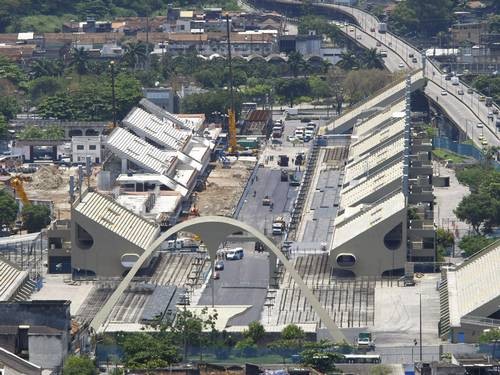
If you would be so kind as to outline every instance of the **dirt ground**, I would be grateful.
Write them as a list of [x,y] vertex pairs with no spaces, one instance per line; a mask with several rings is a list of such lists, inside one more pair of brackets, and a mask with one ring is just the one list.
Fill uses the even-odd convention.
[[216,163],[207,180],[206,188],[204,191],[197,193],[197,202],[196,204],[201,216],[214,215],[231,216],[236,205],[242,193],[251,172],[252,166],[239,161],[231,164],[231,168],[223,169],[219,163]]
[[[75,184],[77,185],[78,168],[71,168],[51,166],[44,166],[34,173],[30,175],[32,181],[23,183],[27,195],[30,200],[49,200],[53,201],[54,207],[54,214],[57,219],[70,219],[70,211],[71,207],[69,201],[69,179],[71,175],[75,175]],[[90,180],[91,187],[96,185],[95,172]],[[84,190],[86,186],[86,181],[85,179]]]

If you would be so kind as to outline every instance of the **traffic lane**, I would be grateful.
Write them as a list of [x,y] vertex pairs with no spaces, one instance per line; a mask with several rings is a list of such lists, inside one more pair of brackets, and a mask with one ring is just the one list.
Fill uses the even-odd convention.
[[[468,123],[473,127],[477,127],[478,120],[473,111],[468,107],[464,112],[464,104],[453,95],[449,94],[445,96],[441,95],[442,88],[431,81],[429,81],[425,89],[426,94],[433,100],[440,105],[450,118],[454,120],[462,131],[468,134],[472,131],[467,127]],[[491,129],[486,126],[482,128],[483,134],[489,145],[497,145],[498,143],[496,136]],[[476,136],[473,141],[480,149],[482,146]]]
[[243,259],[234,261],[224,260],[224,270],[218,271],[220,276],[218,280],[210,280],[201,297],[199,303],[201,305],[212,305],[212,281],[214,282],[214,301],[215,305],[252,305],[249,309],[240,315],[233,318],[229,321],[229,325],[247,325],[253,321],[259,320],[266,295],[269,281],[269,270],[267,254],[257,254],[246,251]]
[[[437,79],[434,73],[434,82],[445,89],[456,94],[459,100],[464,103],[464,105],[472,109],[472,110],[478,117],[481,122],[490,127],[490,130],[495,131],[496,127],[496,118],[495,114],[491,119],[488,115],[493,109],[495,107],[487,107],[484,100],[482,103],[479,99],[482,95],[474,91],[473,93],[468,93],[467,91],[469,87],[460,82],[458,85],[453,85],[450,80],[446,80],[444,72],[439,74]],[[463,94],[459,96],[458,91],[462,90]]]
[[[487,117],[490,110],[484,103],[478,101],[479,94],[476,95],[478,103],[470,105],[468,103],[475,98],[474,94],[467,94],[467,87],[462,82],[457,86],[465,92],[460,101],[462,102],[460,110],[464,107],[469,108],[475,114],[479,120],[490,127],[494,127],[490,131],[496,132],[496,116],[492,119]],[[422,53],[399,38],[390,33],[379,34],[376,30],[375,37],[384,44],[391,42],[390,48],[396,48],[396,50],[407,51],[407,53],[402,55],[410,61],[409,53],[413,53],[415,56]],[[339,9],[353,16],[361,26],[365,30],[373,28],[377,29],[378,23],[374,17],[366,13],[354,8],[338,5],[333,5],[329,4],[327,5]],[[426,76],[437,85],[443,74],[431,61],[427,65],[432,73]],[[499,140],[494,136],[492,145],[498,145]]]
[[[377,39],[371,35],[352,25],[345,26],[339,29],[347,35],[357,43],[368,49],[375,48],[379,50],[383,49],[382,46],[377,47]],[[401,70],[401,68],[399,68],[399,64],[407,65],[406,61],[393,51],[391,47],[381,42],[387,50],[387,57],[383,58],[384,63],[389,71],[394,72]],[[356,38],[361,33],[361,39]],[[355,31],[350,31],[352,29]]]
[[[275,216],[282,215],[288,217],[291,204],[297,193],[295,187],[291,187],[288,182],[281,182],[281,171],[276,169],[260,168],[257,172],[257,177],[250,189],[251,193],[247,197],[237,218],[255,227],[265,233],[270,233],[272,222]],[[270,206],[263,206],[262,201],[268,195],[273,203],[273,208],[271,211]],[[252,195],[255,191],[255,197]]]

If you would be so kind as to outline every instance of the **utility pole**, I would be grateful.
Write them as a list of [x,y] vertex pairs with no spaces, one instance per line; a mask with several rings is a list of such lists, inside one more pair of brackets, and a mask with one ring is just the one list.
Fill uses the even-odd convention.
[[146,18],[146,71],[149,71],[150,63],[149,43],[149,15],[147,15]]
[[116,106],[115,87],[115,69],[114,71],[115,66],[115,62],[111,60],[110,64],[111,72],[112,93],[112,102],[113,122],[113,128],[116,128]]
[[421,363],[422,361],[422,300],[421,296],[422,297],[421,293],[419,293],[419,358]]

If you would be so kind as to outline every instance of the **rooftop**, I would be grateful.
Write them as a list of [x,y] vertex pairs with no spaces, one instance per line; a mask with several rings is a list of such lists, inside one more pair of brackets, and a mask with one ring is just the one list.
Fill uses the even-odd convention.
[[403,163],[400,161],[392,165],[368,177],[369,178],[364,177],[358,181],[355,180],[356,184],[352,184],[342,191],[341,202],[340,206],[345,207],[352,206],[371,194],[382,188],[393,181],[402,179],[403,175]]
[[376,167],[380,167],[384,162],[403,152],[404,148],[404,138],[399,138],[388,144],[375,150],[372,152],[361,157],[347,165],[345,173],[345,182],[348,182],[364,174],[368,175],[371,170]]
[[363,207],[357,207],[357,212],[353,212],[349,215],[345,214],[338,216],[335,223],[336,227],[334,235],[333,248],[337,247],[357,236],[382,221],[405,209],[405,198],[401,190],[383,198],[374,204]]
[[[496,241],[495,243],[466,260],[455,269],[449,269],[447,273],[450,326],[460,326],[460,322],[461,318],[477,309],[494,300],[499,298],[500,294],[500,241]],[[498,310],[498,302],[494,308],[494,310]]]
[[175,150],[183,150],[190,138],[191,132],[186,130],[175,124],[167,119],[161,119],[152,114],[151,114],[140,108],[134,107],[127,115],[124,119],[123,122],[135,132],[141,132],[146,134],[148,138],[149,138],[165,147]]
[[121,156],[150,171],[160,174],[167,175],[176,158],[176,152],[170,151],[163,151],[153,146],[144,140],[129,132],[122,128],[117,128],[109,135],[107,142],[107,146]]
[[398,113],[405,109],[405,103],[403,99],[385,110],[356,125],[354,129],[353,134],[360,137],[367,133],[370,133],[384,122],[391,118],[393,113]]
[[74,208],[74,210],[126,240],[145,250],[149,244],[156,238],[159,228],[152,223],[124,207],[110,198],[99,193],[93,192],[87,192]]
[[404,130],[405,126],[405,121],[406,120],[402,119],[398,121],[390,124],[379,131],[373,133],[368,136],[362,138],[351,144],[349,155],[349,159],[357,157],[365,153],[382,144],[391,138],[402,134]]

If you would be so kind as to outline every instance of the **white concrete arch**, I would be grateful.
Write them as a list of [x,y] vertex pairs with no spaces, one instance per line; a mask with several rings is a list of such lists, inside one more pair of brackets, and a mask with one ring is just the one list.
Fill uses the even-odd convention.
[[216,252],[220,244],[230,235],[236,232],[245,231],[257,239],[273,254],[281,261],[294,280],[306,297],[321,320],[327,328],[334,341],[341,342],[346,339],[329,315],[326,309],[323,308],[318,300],[304,282],[292,264],[276,246],[274,243],[263,234],[252,226],[232,218],[217,216],[206,216],[192,219],[178,224],[169,229],[154,241],[144,252],[121,282],[105,304],[95,316],[90,325],[95,332],[101,331],[106,320],[111,311],[145,260],[155,251],[160,247],[161,243],[171,236],[180,231],[185,231],[198,234],[206,246],[212,261],[216,258]]

